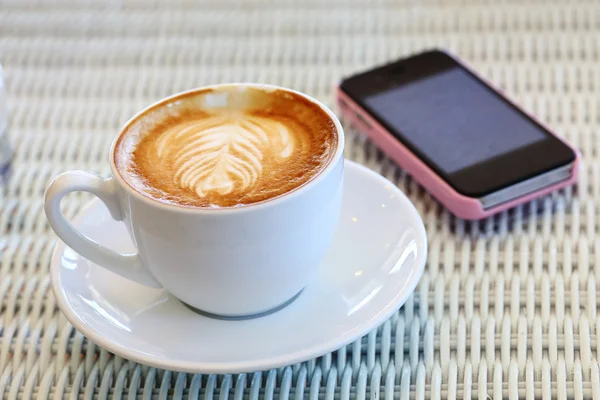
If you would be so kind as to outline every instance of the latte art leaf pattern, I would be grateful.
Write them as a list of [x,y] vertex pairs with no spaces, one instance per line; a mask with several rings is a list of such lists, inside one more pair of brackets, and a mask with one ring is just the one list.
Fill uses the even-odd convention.
[[173,126],[163,133],[156,142],[156,149],[159,160],[169,160],[172,164],[174,181],[180,188],[193,190],[199,197],[204,197],[213,191],[223,196],[235,191],[240,192],[249,191],[259,180],[263,171],[263,163],[267,155],[283,160],[294,153],[296,142],[288,127],[281,123],[269,118],[245,115],[238,118],[220,115],[214,115]]

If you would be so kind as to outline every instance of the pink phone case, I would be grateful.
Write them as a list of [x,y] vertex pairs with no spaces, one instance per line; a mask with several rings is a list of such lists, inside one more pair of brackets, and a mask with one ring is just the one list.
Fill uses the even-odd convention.
[[[458,217],[471,220],[481,219],[540,197],[558,189],[571,185],[576,182],[580,163],[580,154],[575,148],[558,136],[556,137],[573,150],[576,156],[572,166],[571,177],[568,179],[485,210],[478,199],[462,195],[455,190],[420,159],[374,119],[361,107],[350,98],[338,87],[336,93],[339,107],[343,116],[355,124],[371,138],[376,145],[426,189],[431,195],[439,201]],[[471,68],[462,60],[453,54],[449,55],[499,93],[506,99],[532,118],[554,135],[547,126],[506,97],[502,91],[497,88]],[[367,122],[370,126],[366,125],[361,119]]]

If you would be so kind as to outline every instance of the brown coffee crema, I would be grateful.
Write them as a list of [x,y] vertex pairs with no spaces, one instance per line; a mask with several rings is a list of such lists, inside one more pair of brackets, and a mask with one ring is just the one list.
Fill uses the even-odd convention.
[[116,143],[114,158],[118,171],[131,187],[144,195],[162,202],[191,207],[233,207],[257,203],[280,196],[301,186],[317,175],[328,165],[336,151],[338,140],[336,127],[326,112],[303,96],[278,89],[264,89],[239,85],[228,85],[184,94],[164,101],[147,110],[126,126]]

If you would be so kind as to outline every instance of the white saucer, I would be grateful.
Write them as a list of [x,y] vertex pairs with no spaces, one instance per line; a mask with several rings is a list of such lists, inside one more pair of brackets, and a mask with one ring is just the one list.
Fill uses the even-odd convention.
[[[346,160],[343,205],[339,226],[332,246],[317,277],[293,303],[276,313],[256,319],[240,321],[218,320],[196,314],[165,291],[145,287],[122,278],[86,260],[61,242],[54,251],[51,268],[53,288],[59,307],[76,329],[102,347],[122,357],[159,368],[189,372],[210,373],[235,373],[269,369],[302,362],[331,352],[361,337],[387,319],[403,304],[414,289],[423,273],[427,250],[426,234],[422,221],[413,205],[397,187],[375,172]],[[123,224],[113,221],[103,205],[97,199],[86,206],[74,221],[74,225],[88,236],[121,252],[133,252],[134,248]]]

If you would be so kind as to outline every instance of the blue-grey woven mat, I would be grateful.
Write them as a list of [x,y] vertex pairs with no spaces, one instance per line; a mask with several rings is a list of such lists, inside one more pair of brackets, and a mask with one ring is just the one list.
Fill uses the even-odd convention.
[[[107,398],[294,398],[495,398],[600,398],[597,280],[600,276],[600,4],[596,1],[434,1],[402,0],[360,1],[176,0],[171,2],[135,0],[0,0],[0,62],[4,65],[12,118],[10,137],[16,149],[13,178],[0,199],[0,399]],[[296,366],[246,375],[222,376],[191,375],[151,369],[108,354],[75,331],[58,310],[49,287],[48,264],[56,240],[43,215],[42,196],[49,179],[60,171],[77,168],[108,174],[108,147],[119,126],[140,108],[164,96],[196,86],[227,81],[256,81],[283,85],[303,91],[333,105],[333,85],[344,75],[433,46],[448,48],[474,63],[475,67],[580,148],[584,161],[579,186],[476,224],[455,220],[369,143],[349,126],[346,155],[390,178],[414,201],[426,224],[430,246],[428,262],[421,284],[402,310],[378,330],[342,350]],[[65,202],[65,212],[72,217],[90,197],[75,194]]]

